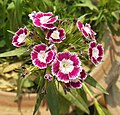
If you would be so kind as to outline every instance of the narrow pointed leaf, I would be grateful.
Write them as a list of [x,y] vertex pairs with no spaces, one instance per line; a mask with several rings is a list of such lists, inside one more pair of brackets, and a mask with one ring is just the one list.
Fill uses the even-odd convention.
[[97,82],[94,78],[89,75],[88,74],[87,80],[86,78],[85,82],[94,87],[98,89],[104,93],[108,95],[109,93]]
[[96,108],[99,115],[105,115],[105,114],[101,107],[100,106],[100,105],[97,101],[96,99],[94,102]]
[[59,115],[59,106],[58,95],[57,90],[54,83],[50,83],[48,88],[46,98],[47,96],[47,101],[51,114],[52,115]]
[[[65,98],[72,104],[74,105],[83,111],[89,114],[89,111],[87,107],[86,106],[85,102],[84,101],[80,96],[76,95],[78,96],[76,96],[72,95],[69,91],[66,95],[62,88],[59,90],[59,91],[62,96],[63,94],[64,98]],[[81,98],[80,99],[78,99],[79,97]],[[82,101],[80,100],[81,99],[82,99]],[[84,107],[84,105],[85,105],[85,106]]]
[[38,110],[41,102],[44,96],[44,93],[40,93],[42,94],[39,94],[36,102],[34,110],[33,115],[35,115],[35,114]]
[[6,57],[15,56],[19,56],[25,53],[26,52],[26,48],[19,48],[14,50],[6,52],[0,54],[0,57]]
[[[71,89],[70,91],[71,93],[76,99],[77,101],[78,99],[79,103],[81,103],[87,111],[89,111],[87,103],[87,101],[83,99],[81,95],[79,95],[79,94],[75,89]],[[85,102],[86,102],[86,103],[85,104]]]
[[33,115],[35,115],[35,114],[38,110],[40,106],[42,99],[44,98],[45,92],[42,91],[43,88],[45,84],[44,78],[42,76],[41,78],[38,85],[39,85],[38,97],[36,101],[36,103],[34,109]]

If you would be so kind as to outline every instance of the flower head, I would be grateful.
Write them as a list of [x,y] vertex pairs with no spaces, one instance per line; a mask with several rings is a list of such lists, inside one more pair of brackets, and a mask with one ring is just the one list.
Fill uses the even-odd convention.
[[54,29],[49,31],[46,36],[46,39],[49,40],[50,44],[51,42],[54,43],[61,43],[66,37],[66,36],[65,32],[63,28],[56,28]]
[[79,77],[73,80],[70,80],[69,83],[64,84],[69,88],[81,88],[82,86],[82,81],[86,79],[87,76],[85,70],[83,68],[82,71],[80,73]]
[[70,80],[72,80],[76,79],[79,75],[81,71],[82,70],[80,64],[81,66],[81,63],[79,59],[75,54],[71,54],[68,52],[62,52],[58,53],[58,54],[55,61],[53,62],[52,67],[52,71],[53,75],[55,75],[57,77],[58,81],[61,81],[65,83],[69,83]]
[[52,81],[53,78],[51,74],[45,74],[44,79],[49,80],[47,81]]
[[13,37],[12,42],[13,45],[17,47],[19,47],[25,45],[25,41],[27,36],[28,36],[28,31],[26,27],[22,28],[20,28],[15,34]]
[[49,64],[50,65],[53,61],[55,57],[56,52],[54,51],[56,50],[51,49],[44,44],[43,43],[41,44],[35,45],[31,54],[31,57],[33,64],[41,69],[43,69],[47,68],[47,64]]
[[57,21],[58,17],[59,16],[52,17],[51,19],[51,16],[53,16],[52,12],[45,13],[41,12],[34,12],[36,11],[32,12],[33,13],[29,14],[30,19],[32,20],[34,25],[41,28],[42,29],[53,29],[56,27],[52,24]]
[[79,30],[79,32],[80,30],[85,37],[86,38],[90,37],[89,36],[94,40],[95,40],[95,37],[96,33],[92,30],[90,25],[86,23],[85,27],[80,21],[77,22],[77,26]]
[[104,54],[104,50],[101,44],[98,44],[97,46],[96,42],[92,41],[94,42],[91,42],[89,48],[89,52],[88,53],[90,58],[94,65],[95,65],[101,62]]

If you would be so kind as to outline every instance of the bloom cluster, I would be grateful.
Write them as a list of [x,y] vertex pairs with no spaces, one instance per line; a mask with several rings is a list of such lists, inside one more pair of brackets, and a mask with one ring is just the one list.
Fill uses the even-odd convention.
[[[65,52],[58,52],[57,49],[57,43],[62,43],[63,40],[67,39],[65,30],[63,28],[59,28],[54,25],[54,23],[58,20],[58,16],[53,17],[53,13],[51,12],[45,13],[41,12],[37,12],[33,11],[30,15],[29,13],[29,17],[32,21],[34,25],[35,26],[40,28],[43,32],[46,30],[47,30],[45,40],[48,40],[48,46],[45,41],[45,43],[43,43],[35,45],[34,46],[31,52],[31,58],[33,65],[38,67],[40,69],[44,69],[51,68],[49,72],[44,75],[44,79],[51,81],[53,78],[53,76],[60,82],[64,83],[67,88],[81,88],[82,84],[82,82],[86,79],[87,75],[85,71],[82,66],[81,61],[76,53],[70,52],[69,51]],[[88,54],[89,58],[95,65],[101,62],[103,57],[104,51],[101,44],[97,44],[95,37],[96,33],[92,30],[90,25],[88,24],[87,24],[84,26],[78,19],[77,24],[78,29],[82,32],[82,33],[86,39],[90,38],[91,40],[90,44],[89,45]],[[20,28],[15,34],[13,37],[12,44],[17,47],[18,47],[22,46],[26,44],[26,39],[28,38],[29,34],[30,33],[26,27],[22,28]]]

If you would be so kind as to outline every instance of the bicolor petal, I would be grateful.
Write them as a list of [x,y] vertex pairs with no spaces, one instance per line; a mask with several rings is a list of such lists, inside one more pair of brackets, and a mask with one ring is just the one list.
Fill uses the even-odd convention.
[[56,28],[53,30],[51,30],[47,33],[46,38],[48,40],[50,41],[48,42],[56,43],[60,43],[66,38],[66,34],[63,28]]
[[33,64],[41,69],[47,68],[47,65],[51,65],[49,64],[53,62],[55,58],[54,58],[56,54],[55,52],[54,54],[55,50],[54,52],[55,48],[54,50],[49,48],[49,47],[42,43],[42,44],[35,45],[32,52],[31,53],[31,57]]
[[93,41],[94,42],[90,42],[89,49],[88,53],[89,57],[94,65],[96,65],[100,63],[101,62],[104,55],[104,50],[102,46],[102,44],[98,44],[97,46],[97,43]]
[[28,35],[28,31],[26,27],[22,28],[20,28],[15,34],[13,37],[12,42],[13,45],[17,47],[19,47],[25,45],[26,39],[26,38]]
[[82,24],[83,23],[78,20],[77,22],[77,26],[79,30],[80,31],[81,31],[85,38],[88,38],[90,36],[94,41],[95,39],[95,37],[96,33],[92,30],[90,25],[86,23],[85,26]]
[[32,20],[34,25],[41,28],[42,30],[47,29],[53,29],[56,27],[52,24],[54,23],[58,20],[58,16],[52,17],[50,17],[54,15],[53,14],[52,12],[42,13],[44,12],[34,12],[36,11],[32,12],[33,13],[29,14],[30,19]]

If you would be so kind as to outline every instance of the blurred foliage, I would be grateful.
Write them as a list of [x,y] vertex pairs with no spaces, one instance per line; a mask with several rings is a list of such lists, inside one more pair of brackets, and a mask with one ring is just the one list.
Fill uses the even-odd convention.
[[[26,24],[29,28],[31,24],[31,23],[28,16],[32,11],[39,11],[46,12],[50,11],[59,16],[59,21],[62,21],[69,39],[69,41],[79,48],[83,47],[84,49],[84,46],[80,46],[81,39],[76,40],[76,38],[80,35],[78,34],[73,35],[76,33],[76,29],[74,25],[74,24],[77,18],[78,19],[85,23],[90,23],[91,26],[92,24],[92,28],[97,34],[98,41],[101,41],[105,33],[109,32],[114,35],[115,34],[119,34],[120,32],[120,24],[119,26],[118,21],[120,18],[120,1],[118,0],[0,0],[0,53],[5,51],[5,53],[0,54],[0,57],[18,56],[19,57],[27,50],[23,48],[19,49],[16,49],[11,45],[12,35],[11,33],[17,32],[18,28],[22,27]],[[44,82],[42,78],[40,80],[40,75],[38,71],[36,71],[36,68],[31,68],[30,66],[30,73],[26,75],[23,79],[19,78],[18,81],[18,88],[17,97],[21,96],[23,86],[24,87],[29,87],[33,86],[33,82],[32,84],[30,80],[28,80],[29,76],[33,74],[34,73],[36,74],[36,78],[34,84],[35,85],[37,85],[38,98],[36,102],[34,113],[38,110],[40,103],[44,96],[48,101],[48,105],[52,114],[55,115],[64,114],[68,112],[70,106],[75,107],[76,107],[77,112],[81,112],[79,111],[85,112],[89,114],[89,111],[87,103],[87,97],[86,95],[87,93],[92,97],[94,93],[87,85],[88,84],[100,90],[104,93],[107,94],[107,93],[102,87],[102,86],[89,76],[86,80],[83,88],[79,90],[74,90],[66,91],[69,93],[65,94],[66,90],[67,89],[61,89],[62,86],[58,83],[54,84],[54,83],[49,84]],[[94,101],[95,106],[98,113],[98,114],[103,115],[107,112],[104,108],[104,111],[95,99]],[[65,42],[67,45],[67,39],[63,42],[63,45],[58,47],[61,51],[63,47],[69,47],[65,45],[64,46]],[[48,91],[46,95],[46,92],[46,85],[48,85]],[[66,26],[64,26],[64,23],[67,23]],[[44,71],[41,71],[42,74],[44,74]],[[68,23],[70,22],[74,22],[72,24]],[[6,52],[11,50],[14,50],[10,52]],[[42,36],[40,31],[40,36]],[[22,58],[26,59],[24,57],[24,56]]]

